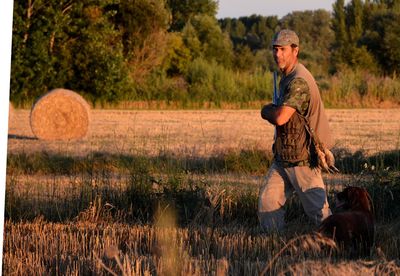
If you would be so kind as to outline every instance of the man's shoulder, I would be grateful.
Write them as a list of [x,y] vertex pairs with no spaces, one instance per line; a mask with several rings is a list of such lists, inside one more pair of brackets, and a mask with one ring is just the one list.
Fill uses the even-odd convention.
[[310,90],[308,84],[304,79],[300,78],[294,78],[290,83],[288,87],[288,92],[285,97],[283,105],[287,105],[292,107],[296,109],[299,113],[304,115],[308,107],[308,105],[310,98]]
[[310,72],[306,67],[305,65],[299,62],[296,65],[295,71],[296,70],[299,74],[299,72],[301,73],[303,72],[310,73]]
[[307,81],[311,81],[315,82],[314,78],[311,72],[301,63],[297,63],[295,70],[295,75],[294,73],[293,79],[300,78],[301,78]]
[[292,79],[288,85],[288,88],[292,91],[305,91],[309,90],[309,86],[307,82],[304,78],[300,77],[296,77]]
[[297,63],[293,70],[290,74],[285,77],[285,81],[286,85],[290,85],[293,81],[301,79],[302,80],[304,80],[304,82],[307,82],[309,78],[313,76],[311,74],[302,63]]

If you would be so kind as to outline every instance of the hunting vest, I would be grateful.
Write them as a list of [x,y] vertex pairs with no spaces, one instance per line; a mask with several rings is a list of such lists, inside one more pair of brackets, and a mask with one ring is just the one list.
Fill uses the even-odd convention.
[[[305,119],[296,111],[286,124],[276,127],[276,136],[273,148],[276,161],[285,163],[290,165],[309,165],[311,140],[305,128]],[[315,131],[321,142],[325,144],[329,149],[332,145],[332,138],[330,133],[328,120],[326,116],[323,104],[320,95],[318,87],[311,73],[301,64],[298,62],[292,72],[282,78],[279,84],[281,99],[287,91],[292,80],[299,78],[305,80],[308,85],[310,93],[310,100],[308,110],[305,116],[308,120],[311,128]]]

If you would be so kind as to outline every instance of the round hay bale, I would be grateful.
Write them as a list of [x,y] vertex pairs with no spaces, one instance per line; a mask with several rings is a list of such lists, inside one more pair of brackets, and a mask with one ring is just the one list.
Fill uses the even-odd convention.
[[48,140],[63,140],[84,138],[83,137],[87,134],[90,120],[90,106],[80,95],[73,91],[65,89],[54,89],[41,97],[36,101],[32,107],[30,115],[30,123],[33,134],[39,139]]

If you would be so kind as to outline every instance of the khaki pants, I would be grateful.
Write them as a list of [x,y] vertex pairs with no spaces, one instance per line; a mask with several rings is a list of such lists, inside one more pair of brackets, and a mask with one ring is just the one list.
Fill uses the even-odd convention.
[[263,229],[268,232],[281,230],[285,227],[284,217],[285,213],[284,208],[284,204],[294,190],[298,195],[306,214],[315,224],[319,224],[320,222],[331,214],[327,200],[325,186],[319,169],[312,169],[307,166],[300,166],[285,168],[281,167],[277,163],[273,163],[260,189],[259,193],[258,212],[260,224]]

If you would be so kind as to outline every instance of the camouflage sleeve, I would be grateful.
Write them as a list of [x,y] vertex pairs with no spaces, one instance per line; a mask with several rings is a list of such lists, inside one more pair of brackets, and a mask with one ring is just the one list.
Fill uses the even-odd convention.
[[307,111],[309,105],[310,97],[310,92],[309,87],[306,81],[305,80],[300,78],[295,78],[297,79],[292,80],[287,89],[285,92],[283,100],[283,105],[289,106],[295,108],[300,114],[305,115]]

